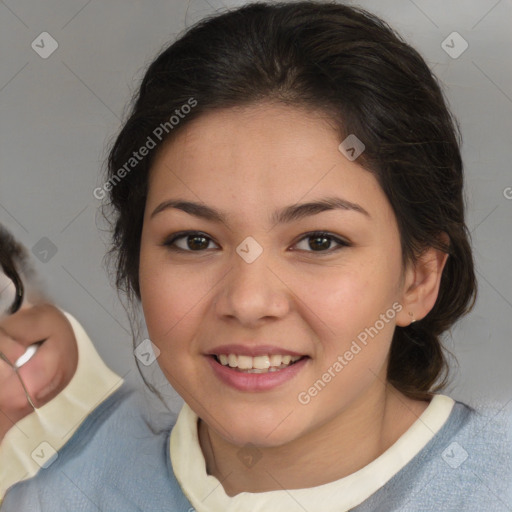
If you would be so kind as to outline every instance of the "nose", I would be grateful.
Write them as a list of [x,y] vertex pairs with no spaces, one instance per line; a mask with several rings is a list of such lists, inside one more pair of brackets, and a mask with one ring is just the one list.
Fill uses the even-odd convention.
[[216,314],[225,319],[237,320],[244,327],[256,327],[265,322],[285,317],[290,310],[292,295],[284,282],[280,279],[277,265],[272,263],[264,252],[256,261],[248,263],[237,254],[233,254],[231,270],[227,274],[216,300]]

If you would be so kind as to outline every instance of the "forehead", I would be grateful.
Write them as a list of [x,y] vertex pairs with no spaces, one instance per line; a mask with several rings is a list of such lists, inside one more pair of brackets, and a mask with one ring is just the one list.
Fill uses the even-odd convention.
[[346,200],[360,203],[367,210],[383,210],[379,213],[389,214],[389,205],[375,177],[355,161],[348,160],[338,149],[341,140],[335,125],[328,116],[320,112],[307,111],[279,104],[261,104],[253,106],[212,111],[192,121],[161,149],[155,160],[150,175],[148,205],[167,199],[169,195],[186,196],[197,201],[229,204],[232,209],[245,209],[266,204],[278,206],[340,193]]

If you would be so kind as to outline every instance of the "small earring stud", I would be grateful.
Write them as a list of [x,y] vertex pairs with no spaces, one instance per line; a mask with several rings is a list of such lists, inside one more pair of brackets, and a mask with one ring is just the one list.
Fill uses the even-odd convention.
[[416,321],[414,317],[414,314],[411,312],[408,313],[411,318],[411,322],[410,322],[411,324],[415,322]]

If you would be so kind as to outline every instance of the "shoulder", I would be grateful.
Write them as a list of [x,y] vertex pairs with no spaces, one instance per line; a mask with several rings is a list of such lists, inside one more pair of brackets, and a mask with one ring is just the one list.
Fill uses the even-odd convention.
[[[512,401],[506,403],[490,402],[483,404],[469,405],[459,402],[455,403],[455,411],[459,416],[465,418],[458,429],[453,429],[451,441],[452,447],[461,453],[461,465],[474,472],[484,478],[505,483],[512,491]],[[443,454],[446,460],[450,458],[451,452],[449,446]]]
[[471,405],[456,400],[451,415],[428,450],[428,456],[436,456],[436,462],[444,475],[447,482],[452,481],[467,485],[470,493],[475,491],[469,487],[478,482],[487,481],[498,490],[503,483],[510,490],[512,481],[512,404],[500,403],[475,404]]
[[447,502],[457,502],[466,511],[480,510],[497,511],[512,509],[512,402],[504,403],[493,402],[469,405],[457,400],[451,418],[431,452],[437,460],[431,467],[438,470],[439,482],[435,485],[444,496]]
[[103,509],[125,511],[144,509],[151,500],[164,499],[181,507],[187,503],[183,496],[170,467],[168,444],[170,431],[175,421],[172,413],[164,414],[155,422],[144,409],[140,392],[124,385],[92,412],[63,447],[53,455],[33,478],[14,485],[7,493],[1,511],[38,510],[56,512],[62,510],[92,510]]
[[469,405],[455,400],[451,413],[444,424],[422,451],[383,487],[356,511],[377,510],[371,507],[384,504],[392,504],[395,510],[410,510],[415,509],[444,511],[463,510],[470,512],[511,510],[512,504],[512,403],[506,404]]
[[446,434],[453,437],[454,442],[459,442],[467,447],[468,455],[467,460],[471,458],[483,462],[487,459],[491,466],[497,466],[501,462],[505,462],[505,456],[511,457],[512,452],[512,402],[503,403],[495,402],[490,402],[483,404],[476,404],[470,405],[456,400],[450,420],[446,426]]

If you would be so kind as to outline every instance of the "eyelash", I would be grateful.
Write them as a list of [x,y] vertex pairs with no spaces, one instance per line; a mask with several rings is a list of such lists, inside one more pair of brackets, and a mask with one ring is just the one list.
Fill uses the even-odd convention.
[[[350,247],[351,243],[336,236],[328,232],[322,231],[307,232],[296,242],[293,244],[295,245],[309,238],[326,238],[339,245],[337,247],[328,249],[324,251],[302,250],[305,252],[323,255],[331,254],[345,247]],[[212,238],[200,231],[183,231],[172,235],[161,244],[167,248],[167,249],[174,252],[191,253],[200,253],[204,252],[208,249],[194,251],[194,250],[180,248],[174,245],[176,241],[185,238],[195,236],[202,237],[214,243]]]

